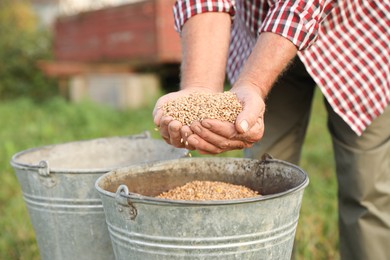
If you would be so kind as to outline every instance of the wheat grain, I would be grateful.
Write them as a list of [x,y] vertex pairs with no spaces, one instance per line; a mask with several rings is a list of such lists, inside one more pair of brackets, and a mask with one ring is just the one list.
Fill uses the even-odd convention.
[[252,197],[259,196],[258,192],[250,189],[244,186],[231,184],[229,183],[214,181],[193,181],[185,184],[185,185],[174,188],[155,197],[160,198],[175,200],[227,200],[248,198]]
[[238,115],[242,110],[242,105],[239,101],[234,93],[227,91],[222,93],[193,93],[189,95],[166,103],[162,107],[164,115],[173,117],[174,119],[179,121],[184,125],[191,125],[192,122],[197,121],[201,121],[206,118],[213,119],[217,119],[234,123]]

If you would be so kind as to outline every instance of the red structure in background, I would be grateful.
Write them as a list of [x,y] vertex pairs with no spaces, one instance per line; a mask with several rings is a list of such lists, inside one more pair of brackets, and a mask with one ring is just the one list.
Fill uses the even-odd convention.
[[181,57],[181,48],[178,34],[174,31],[172,7],[175,1],[173,0],[149,0],[136,3],[129,4],[93,11],[85,12],[72,16],[58,18],[54,26],[54,53],[57,61],[86,62],[122,62],[137,66],[154,64],[175,63],[180,63]]
[[158,94],[158,90],[161,86],[168,91],[177,89],[179,84],[179,70],[181,59],[181,47],[179,35],[174,29],[172,8],[175,0],[147,0],[139,2],[79,13],[80,14],[58,18],[54,24],[54,34],[53,47],[55,59],[51,61],[41,61],[37,63],[46,74],[60,79],[60,92],[74,102],[87,98],[103,104],[109,104],[116,107],[138,107],[146,103]]

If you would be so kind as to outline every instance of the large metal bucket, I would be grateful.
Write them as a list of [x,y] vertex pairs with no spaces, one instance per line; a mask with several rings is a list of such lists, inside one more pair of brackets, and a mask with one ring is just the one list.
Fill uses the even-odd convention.
[[138,163],[178,158],[186,156],[187,150],[173,148],[161,140],[151,139],[146,132],[145,134],[123,137],[115,137],[87,140],[47,146],[31,149],[17,153],[13,156],[11,163],[16,172],[35,232],[41,257],[46,260],[69,259],[104,260],[115,259],[105,219],[104,210],[99,195],[94,186],[97,178],[108,171]]
[[[115,255],[117,260],[188,259],[202,259],[277,260],[290,259],[304,190],[309,181],[304,171],[289,163],[269,158],[262,161],[242,158],[220,158],[187,158],[118,169],[105,174],[96,181],[96,188],[101,195]],[[162,192],[194,180],[222,181],[229,183],[243,185],[259,192],[262,196],[252,198],[223,201],[179,201],[160,199],[154,197]]]

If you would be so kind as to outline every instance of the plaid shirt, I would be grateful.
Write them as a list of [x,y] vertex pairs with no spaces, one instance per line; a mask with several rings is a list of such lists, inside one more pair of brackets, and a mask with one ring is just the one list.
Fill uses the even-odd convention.
[[317,0],[295,1],[258,0],[177,0],[174,7],[175,28],[179,32],[186,21],[194,15],[205,12],[226,12],[232,16],[233,25],[227,70],[228,77],[233,84],[236,80],[244,63],[250,54],[258,35],[262,32],[272,32],[283,36],[295,44],[299,50],[298,55],[332,107],[350,126],[359,136],[372,121],[383,112],[390,100],[390,1],[358,0]]

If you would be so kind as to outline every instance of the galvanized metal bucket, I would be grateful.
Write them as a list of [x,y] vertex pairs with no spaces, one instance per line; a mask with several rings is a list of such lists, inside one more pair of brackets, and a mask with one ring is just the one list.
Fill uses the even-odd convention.
[[110,238],[105,221],[104,210],[99,195],[94,186],[97,178],[108,171],[138,163],[180,158],[187,155],[187,150],[173,148],[161,140],[151,139],[148,133],[124,137],[112,137],[72,142],[35,148],[20,152],[13,156],[11,163],[17,175],[35,232],[41,257],[45,260],[67,259],[104,260],[115,259]]
[[[173,259],[196,259],[283,260],[290,260],[304,188],[308,185],[308,177],[303,170],[289,163],[268,158],[261,161],[251,159],[214,157],[216,158],[185,158],[163,162],[151,163],[118,169],[105,174],[96,181],[96,188],[101,195],[115,255],[118,260],[130,259],[134,260]],[[244,199],[221,201],[181,201],[154,198],[160,193],[194,180],[221,181],[229,183],[243,185],[259,192],[261,196]]]

